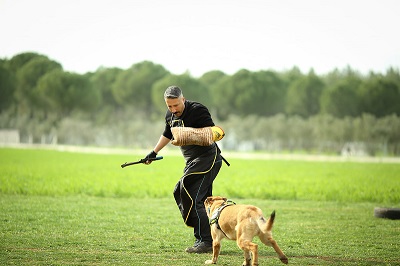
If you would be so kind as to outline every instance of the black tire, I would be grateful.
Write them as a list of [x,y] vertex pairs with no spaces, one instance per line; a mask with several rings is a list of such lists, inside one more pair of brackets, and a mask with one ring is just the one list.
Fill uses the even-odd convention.
[[374,210],[374,216],[378,218],[385,218],[389,219],[396,220],[400,219],[400,208],[385,208],[375,207]]

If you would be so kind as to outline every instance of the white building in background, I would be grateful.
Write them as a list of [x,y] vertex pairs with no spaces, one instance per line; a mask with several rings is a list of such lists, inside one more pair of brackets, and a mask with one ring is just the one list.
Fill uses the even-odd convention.
[[9,144],[15,144],[20,143],[20,139],[19,130],[13,129],[0,129],[0,143]]

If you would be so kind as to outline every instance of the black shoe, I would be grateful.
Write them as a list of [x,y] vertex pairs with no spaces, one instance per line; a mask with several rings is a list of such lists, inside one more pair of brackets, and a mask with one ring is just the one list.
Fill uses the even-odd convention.
[[213,249],[212,246],[212,244],[204,242],[202,242],[198,244],[197,243],[192,247],[187,247],[185,251],[189,253],[198,253],[196,254],[205,253],[211,253]]

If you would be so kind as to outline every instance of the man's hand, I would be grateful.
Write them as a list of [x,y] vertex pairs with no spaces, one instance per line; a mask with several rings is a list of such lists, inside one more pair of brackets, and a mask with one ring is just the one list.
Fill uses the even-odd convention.
[[[157,155],[158,154],[153,151],[155,150],[153,150],[143,159],[155,159]],[[149,164],[151,164],[152,160],[148,160],[144,163],[148,165]]]

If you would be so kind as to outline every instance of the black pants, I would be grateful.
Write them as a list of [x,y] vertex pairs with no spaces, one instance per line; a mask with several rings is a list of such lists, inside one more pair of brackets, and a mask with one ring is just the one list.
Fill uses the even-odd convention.
[[218,155],[214,165],[208,173],[198,173],[192,174],[180,180],[175,187],[174,196],[177,204],[185,221],[188,226],[193,226],[196,243],[203,242],[213,243],[210,230],[209,220],[205,209],[204,202],[207,197],[212,195],[212,185],[222,165],[222,158]]

